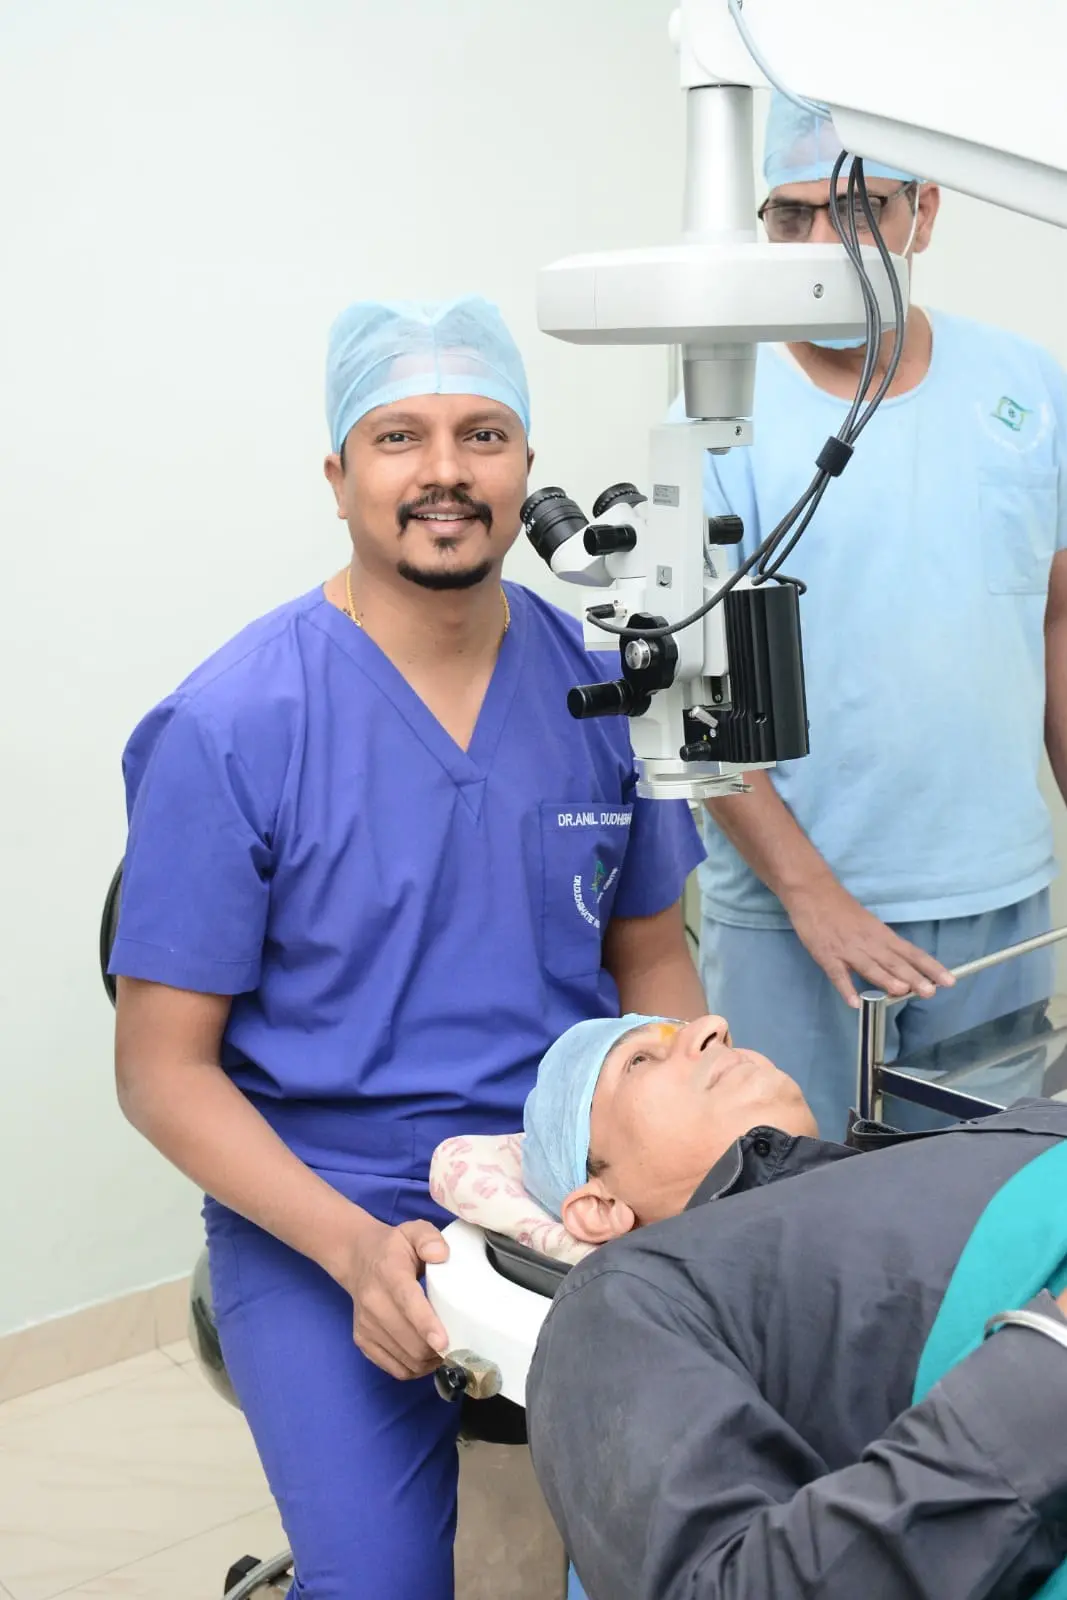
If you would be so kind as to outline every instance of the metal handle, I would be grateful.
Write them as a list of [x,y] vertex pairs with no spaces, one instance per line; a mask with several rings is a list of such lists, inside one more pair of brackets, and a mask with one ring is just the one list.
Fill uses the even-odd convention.
[[[881,1114],[881,1073],[884,1066],[886,1014],[888,1007],[918,997],[914,990],[900,996],[890,996],[880,989],[861,993],[858,1050],[856,1111],[859,1118],[877,1120]],[[952,977],[960,980],[1005,963],[1010,960],[1048,946],[1067,938],[1067,925],[1031,938],[950,969]]]
[[[1029,939],[950,969],[951,974],[955,979],[965,978],[1004,963],[1011,959],[1043,948],[1067,937],[1067,927],[1062,927]],[[902,996],[884,996],[893,1005],[899,1001],[917,997],[913,990]]]

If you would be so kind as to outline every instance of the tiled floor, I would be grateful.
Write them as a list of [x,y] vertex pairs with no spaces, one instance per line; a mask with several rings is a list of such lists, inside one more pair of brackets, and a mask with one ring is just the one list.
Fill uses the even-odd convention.
[[227,1567],[246,1553],[266,1558],[284,1547],[285,1540],[243,1418],[210,1390],[196,1369],[189,1345],[181,1344],[0,1404],[0,1600],[220,1600]]

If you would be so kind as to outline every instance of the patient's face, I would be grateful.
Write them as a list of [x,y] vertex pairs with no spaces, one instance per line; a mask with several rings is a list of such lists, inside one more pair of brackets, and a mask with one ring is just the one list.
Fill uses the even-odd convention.
[[597,1175],[565,1203],[564,1220],[569,1230],[592,1244],[681,1212],[708,1171],[738,1138],[757,1126],[769,1126],[793,1134],[816,1135],[816,1123],[797,1085],[761,1054],[732,1046],[724,1018],[708,1016],[683,1026],[654,1024],[625,1036],[609,1053],[599,1079],[591,1109],[590,1163]]

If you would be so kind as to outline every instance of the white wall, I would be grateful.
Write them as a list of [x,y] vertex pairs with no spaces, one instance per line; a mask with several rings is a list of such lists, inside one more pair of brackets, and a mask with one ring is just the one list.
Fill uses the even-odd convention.
[[[125,836],[118,754],[136,718],[208,651],[256,613],[314,584],[344,560],[345,540],[321,481],[324,332],[335,310],[355,295],[442,295],[478,288],[499,300],[527,355],[534,400],[535,483],[560,481],[588,505],[599,487],[643,470],[646,428],[666,399],[660,352],[581,352],[540,337],[534,324],[534,267],[571,251],[669,240],[680,206],[682,110],[664,32],[668,0],[191,0],[178,7],[103,0],[0,0],[0,664],[4,824],[0,841],[6,915],[0,937],[0,1067],[6,1135],[0,1167],[0,1332],[188,1271],[199,1241],[196,1195],[120,1121],[111,1092],[111,1016],[95,968],[99,905]],[[952,198],[918,283],[921,297],[1040,336],[1067,361],[1060,286],[1067,278],[1067,236]],[[545,587],[534,558],[518,550],[513,575]]]
[[[535,328],[534,268],[569,252],[671,238],[680,207],[680,107],[662,0],[190,0],[179,6],[98,0],[4,0],[0,65],[0,673],[4,703],[0,1056],[4,1137],[0,1176],[0,1332],[189,1270],[198,1244],[197,1196],[120,1121],[111,1086],[111,1015],[96,970],[99,904],[125,839],[119,752],[136,719],[206,653],[254,615],[315,584],[345,560],[345,537],[323,478],[322,368],[327,324],[357,295],[440,296],[475,289],[498,299],[527,356],[534,403],[535,483],[559,481],[588,503],[605,484],[643,470],[646,427],[667,400],[662,352],[585,354],[542,337]],[[535,557],[519,550],[513,575],[541,583]]]

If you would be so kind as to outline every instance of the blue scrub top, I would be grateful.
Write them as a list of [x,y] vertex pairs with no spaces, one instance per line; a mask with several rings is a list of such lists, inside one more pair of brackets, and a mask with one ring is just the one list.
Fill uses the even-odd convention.
[[467,753],[457,746],[375,643],[316,590],[251,625],[198,670],[136,728],[124,757],[130,826],[114,972],[187,990],[234,996],[222,1065],[284,1135],[304,1111],[359,1110],[365,1119],[430,1118],[436,1139],[448,1133],[517,1129],[540,1055],[563,1030],[584,1017],[619,1014],[617,987],[601,965],[601,940],[609,918],[649,916],[674,904],[704,851],[685,804],[638,800],[626,719],[574,722],[564,703],[570,686],[614,673],[583,648],[579,624],[521,587],[507,585],[512,619]]
[[[785,570],[809,585],[800,602],[812,754],[774,769],[771,781],[846,889],[880,917],[895,923],[984,913],[1024,900],[1049,884],[1056,872],[1050,819],[1038,785],[1045,705],[1044,618],[1051,560],[1067,541],[1067,379],[1040,347],[995,328],[934,312],[932,364],[923,383],[883,404],[863,433],[844,475],[832,483]],[[744,518],[746,553],[766,536],[810,480],[820,445],[842,422],[847,404],[814,386],[784,350],[763,347],[757,363],[754,445],[707,461],[704,492],[709,515],[731,510]],[[788,928],[785,911],[710,820],[705,823],[708,858],[701,871],[705,910],[720,923],[756,928]]]

